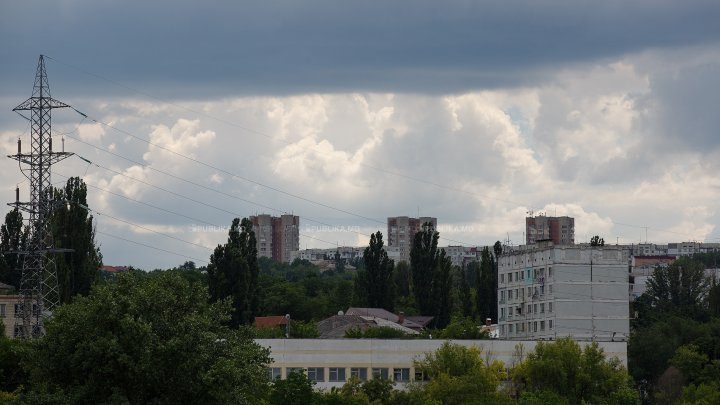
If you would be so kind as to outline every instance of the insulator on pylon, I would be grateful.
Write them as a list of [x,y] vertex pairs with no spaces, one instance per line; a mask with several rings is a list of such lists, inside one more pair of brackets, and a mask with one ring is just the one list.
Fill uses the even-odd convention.
[[52,152],[52,138],[50,138],[49,141],[49,151]]
[[19,203],[19,186],[16,186],[16,203]]
[[18,155],[22,154],[21,153],[21,140],[22,139],[18,138],[18,143],[17,141],[18,149]]
[[64,144],[65,140],[64,139],[64,135],[61,139],[61,146],[62,150],[61,150],[64,154]]

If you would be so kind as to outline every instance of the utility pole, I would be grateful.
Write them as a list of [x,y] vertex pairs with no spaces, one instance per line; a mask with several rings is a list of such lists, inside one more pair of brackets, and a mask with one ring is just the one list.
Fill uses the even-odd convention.
[[[30,181],[30,202],[20,202],[18,189],[16,189],[16,202],[8,204],[28,213],[28,240],[25,252],[20,252],[23,256],[18,308],[20,312],[15,321],[15,336],[25,338],[36,338],[44,335],[44,318],[49,317],[54,309],[59,303],[59,290],[56,270],[50,254],[61,250],[55,249],[49,227],[54,205],[51,177],[51,165],[72,155],[72,152],[52,152],[51,110],[55,108],[65,108],[70,106],[51,97],[45,68],[44,57],[40,54],[31,97],[13,109],[31,123],[30,153],[23,153],[20,139],[18,139],[18,154],[7,156],[18,161],[23,175]],[[30,117],[24,115],[28,110]]]

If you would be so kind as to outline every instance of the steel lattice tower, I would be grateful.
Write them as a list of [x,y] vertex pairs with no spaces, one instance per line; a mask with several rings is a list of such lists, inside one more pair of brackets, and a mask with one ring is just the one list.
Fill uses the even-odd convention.
[[[30,180],[30,202],[19,202],[19,190],[16,190],[16,202],[10,204],[29,214],[28,223],[28,236],[26,250],[23,254],[19,304],[20,317],[16,315],[15,328],[15,336],[27,338],[38,337],[44,334],[43,318],[51,315],[53,310],[59,303],[59,290],[56,269],[49,253],[55,252],[50,227],[50,222],[54,204],[51,177],[51,165],[73,154],[52,151],[51,117],[51,109],[69,107],[69,105],[51,98],[43,55],[41,55],[38,62],[32,96],[12,110],[30,121],[31,131],[31,153],[22,153],[21,140],[18,140],[18,154],[7,156],[18,161],[22,172]],[[30,110],[30,118],[22,113]]]

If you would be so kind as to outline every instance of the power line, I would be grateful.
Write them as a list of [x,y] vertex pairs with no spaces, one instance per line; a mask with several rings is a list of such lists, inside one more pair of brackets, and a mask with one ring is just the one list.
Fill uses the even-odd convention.
[[[253,183],[303,200],[327,208],[385,225],[387,224],[382,221],[357,214],[308,199],[306,199],[270,186],[265,186],[261,183],[238,176],[226,170],[217,168],[213,165],[208,164],[194,158],[179,153],[158,145],[128,132],[98,121],[91,117],[89,119],[102,125],[105,125],[127,135],[151,145],[171,152],[177,155],[207,167],[220,171],[234,177],[249,181]],[[109,150],[68,135],[69,138],[81,143],[148,169],[158,172],[173,178],[204,189],[211,191],[251,204],[277,212],[286,212],[279,209],[251,201],[223,191],[215,189],[181,177],[168,172],[124,156]],[[84,161],[128,178],[148,184],[143,181],[102,166],[79,155],[77,156]],[[445,237],[443,237],[444,240],[457,243],[464,246],[469,246],[470,244]],[[332,225],[306,217],[302,218],[324,226],[332,226]],[[355,231],[351,232],[369,238],[370,235]],[[80,114],[86,116],[85,114],[75,109]],[[194,203],[198,201],[193,199]],[[165,191],[170,191],[159,188]]]
[[178,256],[193,260],[194,261],[209,264],[209,261],[203,259],[199,259],[195,258],[179,253],[165,249],[153,246],[133,240],[105,232],[100,231],[96,230],[96,233],[101,234],[106,236],[124,241],[148,248]]

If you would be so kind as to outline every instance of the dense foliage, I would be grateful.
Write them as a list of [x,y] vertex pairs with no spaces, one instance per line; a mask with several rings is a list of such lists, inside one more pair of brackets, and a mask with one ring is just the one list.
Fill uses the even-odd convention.
[[251,221],[245,217],[241,222],[239,218],[235,218],[230,228],[227,243],[223,245],[218,245],[210,258],[210,263],[207,268],[209,290],[212,302],[230,298],[234,309],[231,320],[231,326],[247,325],[253,323],[258,307],[258,277],[259,269],[258,265],[256,240]]
[[205,288],[191,284],[174,274],[164,273],[149,275],[134,272],[122,275],[112,282],[93,288],[89,296],[76,298],[73,303],[61,306],[47,324],[47,335],[36,342],[28,359],[31,363],[28,390],[20,399],[28,403],[251,403],[265,395],[266,374],[264,367],[268,362],[268,351],[255,344],[247,333],[224,326],[230,317],[230,306],[227,300],[209,305]]
[[705,278],[704,267],[717,262],[719,253],[707,253],[691,257],[682,257],[669,266],[655,269],[648,283],[648,290],[632,304],[637,318],[632,321],[632,329],[628,349],[628,363],[629,369],[643,395],[643,399],[649,403],[717,403],[720,386],[720,294],[720,286],[712,279]]

